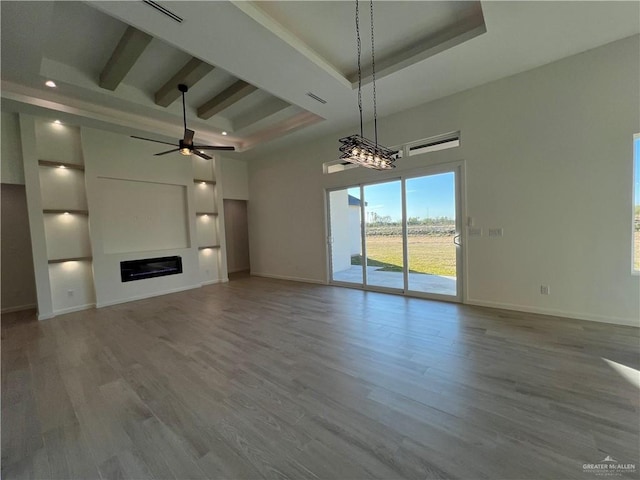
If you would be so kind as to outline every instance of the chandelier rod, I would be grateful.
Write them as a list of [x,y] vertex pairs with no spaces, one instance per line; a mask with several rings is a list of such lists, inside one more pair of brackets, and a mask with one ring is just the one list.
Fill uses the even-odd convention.
[[377,118],[377,112],[376,89],[375,62],[374,47],[374,23],[373,4],[373,0],[370,0],[370,16],[371,26],[370,24],[371,32],[371,43],[372,73],[373,95],[374,126],[374,137],[376,149],[378,145]]
[[359,17],[359,0],[356,0],[355,11],[356,40],[357,46],[358,88],[358,104],[360,124],[360,134],[355,134],[339,139],[340,145],[339,150],[341,154],[340,158],[356,165],[378,170],[386,170],[395,168],[395,163],[397,152],[378,144],[377,119],[376,79],[375,70],[373,0],[369,0],[371,37],[371,72],[373,87],[374,141],[364,138],[364,130],[362,96],[362,48]]
[[355,11],[356,41],[357,39],[357,58],[358,80],[358,102],[360,125],[360,136],[364,138],[363,131],[363,119],[362,96],[362,91],[361,93],[362,85],[361,60],[361,43],[359,23],[359,4],[358,0],[356,0]]

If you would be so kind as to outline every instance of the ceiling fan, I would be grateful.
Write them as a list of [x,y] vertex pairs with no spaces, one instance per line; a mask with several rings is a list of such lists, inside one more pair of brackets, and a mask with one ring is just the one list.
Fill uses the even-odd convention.
[[[178,88],[182,94],[183,117],[184,127],[184,138],[179,140],[176,148],[166,151],[154,154],[156,156],[164,155],[175,152],[179,152],[183,155],[187,156],[193,154],[205,159],[210,160],[213,158],[205,153],[204,150],[213,150],[234,151],[236,147],[230,146],[194,145],[193,141],[195,132],[187,128],[186,119],[185,94],[188,90],[188,86],[184,84],[179,84]],[[177,144],[146,138],[132,135],[131,138],[139,139],[159,143],[175,146]]]

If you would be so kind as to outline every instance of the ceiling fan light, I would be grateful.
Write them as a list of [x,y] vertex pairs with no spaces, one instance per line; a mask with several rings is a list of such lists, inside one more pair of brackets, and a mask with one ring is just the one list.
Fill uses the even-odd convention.
[[189,148],[185,147],[182,148],[181,147],[179,151],[181,155],[187,156],[191,155],[191,151]]

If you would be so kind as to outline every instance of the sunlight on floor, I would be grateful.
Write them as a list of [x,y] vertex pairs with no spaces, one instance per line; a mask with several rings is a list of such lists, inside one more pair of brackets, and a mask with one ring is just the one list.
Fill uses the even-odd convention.
[[621,364],[607,359],[606,358],[602,358],[611,368],[619,374],[626,380],[639,389],[640,389],[640,371],[630,367]]

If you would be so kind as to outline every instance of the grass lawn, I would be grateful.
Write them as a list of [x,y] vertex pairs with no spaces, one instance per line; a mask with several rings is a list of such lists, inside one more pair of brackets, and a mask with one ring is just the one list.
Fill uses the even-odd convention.
[[[449,276],[455,276],[456,251],[452,236],[444,236],[410,235],[408,239],[408,248],[409,272]],[[367,241],[368,266],[380,266],[380,270],[402,272],[402,236],[379,236],[368,236]],[[352,260],[352,265],[361,265],[361,256],[354,256]]]

